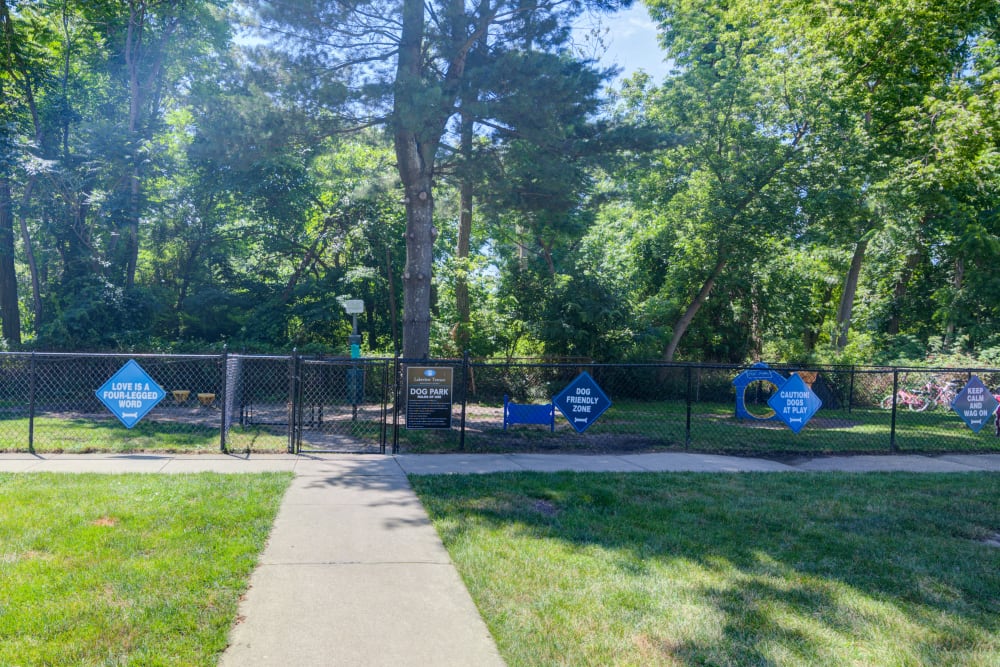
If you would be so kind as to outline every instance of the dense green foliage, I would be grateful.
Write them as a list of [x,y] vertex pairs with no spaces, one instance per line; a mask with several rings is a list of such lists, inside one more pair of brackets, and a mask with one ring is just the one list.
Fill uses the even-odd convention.
[[[351,324],[335,298],[365,299],[360,323],[367,353],[391,353],[402,346],[410,294],[422,271],[411,271],[414,206],[429,182],[434,192],[418,218],[433,244],[430,354],[551,355],[613,359],[910,361],[947,355],[959,362],[1000,363],[1000,27],[1000,10],[993,0],[914,0],[904,3],[779,0],[649,0],[672,72],[660,83],[640,74],[605,92],[609,74],[575,50],[565,30],[584,3],[539,3],[535,22],[501,2],[458,5],[423,17],[424,73],[404,86],[395,60],[402,34],[395,30],[352,31],[346,27],[370,20],[391,26],[399,8],[374,2],[304,4],[226,0],[0,0],[0,309],[4,340],[11,349],[233,349],[343,351]],[[415,140],[430,166],[412,178],[401,165],[403,134]],[[344,49],[360,33],[371,37]]]
[[632,190],[621,210],[609,211],[608,224],[619,241],[632,247],[628,258],[602,257],[627,272],[624,282],[649,326],[663,331],[654,340],[668,360],[676,355],[738,361],[750,357],[801,359],[816,355],[865,360],[891,359],[900,347],[915,343],[917,357],[933,349],[998,352],[997,326],[998,178],[998,7],[995,2],[718,2],[652,0],[650,10],[664,28],[663,45],[676,70],[658,87],[638,77],[627,86],[623,113],[651,117],[688,138],[677,148],[659,155],[652,168],[633,169],[616,180]]

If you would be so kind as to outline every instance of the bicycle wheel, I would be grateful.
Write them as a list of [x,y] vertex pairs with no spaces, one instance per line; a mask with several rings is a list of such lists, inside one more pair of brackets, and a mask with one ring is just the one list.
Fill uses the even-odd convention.
[[922,412],[926,410],[931,403],[927,397],[919,395],[913,395],[908,402],[908,406],[911,411],[918,412]]
[[890,394],[881,400],[879,404],[883,409],[892,410],[893,396],[894,395]]

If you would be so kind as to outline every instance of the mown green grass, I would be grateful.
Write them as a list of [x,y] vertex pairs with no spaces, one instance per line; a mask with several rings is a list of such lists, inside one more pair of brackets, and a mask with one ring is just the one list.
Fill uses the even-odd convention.
[[[61,452],[70,453],[108,452],[121,453],[148,451],[187,453],[220,451],[221,447],[219,426],[185,422],[145,420],[128,429],[112,417],[99,419],[37,417],[34,421],[34,448],[36,452],[45,453]],[[282,452],[287,450],[287,435],[264,427],[249,427],[233,426],[227,436],[227,447],[236,450],[251,449],[258,452]],[[23,418],[0,420],[0,451],[28,451],[29,419]]]
[[265,541],[291,474],[227,475],[209,474],[168,476],[116,475],[0,474],[0,665],[213,665],[226,644],[228,632],[236,616],[237,604]]
[[[688,450],[725,454],[777,456],[891,452],[891,413],[880,408],[824,409],[797,435],[781,423],[734,419],[733,404],[701,403],[692,404],[691,429],[687,431],[686,405],[679,401],[648,402],[623,400],[615,402],[584,434],[577,434],[559,414],[555,434],[542,426],[514,426],[504,432],[500,406],[470,406],[464,449],[470,452],[553,452],[602,453],[677,450]],[[128,430],[109,414],[101,418],[43,416],[34,420],[34,449],[39,452],[215,452],[221,449],[217,412],[199,421],[166,420],[150,416]],[[917,413],[901,410],[896,419],[895,452],[1000,452],[1000,440],[989,425],[976,435],[953,412],[940,410]],[[227,448],[233,451],[285,452],[288,445],[287,427],[280,425],[235,425],[227,434]],[[401,420],[397,439],[407,453],[455,452],[462,447],[457,413],[451,430],[407,430]],[[324,434],[335,433],[353,439],[360,446],[370,446],[381,438],[380,421],[368,419],[306,424],[306,436],[316,433],[321,444]],[[0,451],[28,451],[28,418],[0,419]]]
[[985,542],[1000,533],[1000,476],[993,474],[933,475],[758,474],[730,475],[678,474],[523,474],[411,478],[509,665],[952,665],[994,667],[1000,663],[1000,549]]

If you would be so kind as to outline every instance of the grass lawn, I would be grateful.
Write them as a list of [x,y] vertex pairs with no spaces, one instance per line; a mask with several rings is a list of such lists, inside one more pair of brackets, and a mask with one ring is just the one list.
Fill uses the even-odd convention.
[[0,474],[0,665],[214,665],[236,616],[237,604],[262,548],[291,474],[228,475],[114,475]]
[[[503,430],[502,405],[469,404],[464,451],[482,453],[624,453],[689,450],[722,454],[773,456],[861,453],[890,454],[891,412],[880,408],[821,409],[800,433],[794,433],[782,423],[735,419],[732,404],[702,402],[691,405],[691,429],[687,432],[687,406],[681,401],[617,401],[583,434],[576,433],[559,413],[554,434],[545,426],[516,425]],[[220,451],[220,412],[211,410],[153,412],[129,430],[109,413],[82,415],[52,413],[34,418],[34,449],[38,453],[137,452],[211,453]],[[914,413],[902,409],[896,418],[896,449],[902,453],[1000,452],[1000,441],[991,425],[974,434],[954,412],[943,410]],[[303,413],[303,450],[350,447],[367,452],[378,445],[382,432],[379,408],[367,407],[355,421],[345,412],[312,410]],[[288,450],[287,426],[272,414],[278,423],[232,424],[227,435],[227,450],[238,452],[280,453]],[[455,452],[461,450],[460,413],[457,403],[451,430],[408,430],[401,415],[398,438],[402,450],[408,453]],[[0,451],[28,451],[29,418],[8,416],[0,420]],[[391,412],[386,435],[393,440]]]
[[[220,452],[220,431],[217,425],[165,421],[145,420],[128,429],[111,416],[100,419],[38,417],[34,421],[35,436],[34,441],[35,451],[41,453],[63,452],[70,453],[113,452],[120,453],[150,451],[185,453]],[[287,452],[287,436],[283,431],[261,426],[235,426],[230,429],[227,439],[228,449],[235,451],[252,450],[258,452]],[[27,418],[0,420],[0,451],[27,451],[29,423]]]
[[952,665],[994,667],[1000,664],[1000,548],[987,542],[1000,539],[1000,475],[816,474],[573,474],[510,473],[482,476],[444,476],[411,478],[509,665]]
[[[582,435],[573,431],[561,414],[557,413],[555,434],[544,426],[515,426],[503,431],[502,407],[473,405],[469,406],[465,450],[471,452],[543,452],[610,453],[643,451],[688,450],[723,454],[773,456],[851,453],[890,454],[892,412],[881,408],[821,409],[801,432],[795,433],[782,423],[775,421],[736,420],[732,403],[694,403],[692,407],[690,439],[688,443],[686,406],[684,402],[618,400]],[[976,434],[952,411],[941,409],[919,413],[902,410],[896,414],[896,446],[899,452],[937,454],[948,452],[984,453],[1000,451],[1000,439],[994,435],[992,425]],[[409,453],[455,452],[459,449],[458,418],[452,431],[408,431],[401,427],[399,437],[402,449]]]

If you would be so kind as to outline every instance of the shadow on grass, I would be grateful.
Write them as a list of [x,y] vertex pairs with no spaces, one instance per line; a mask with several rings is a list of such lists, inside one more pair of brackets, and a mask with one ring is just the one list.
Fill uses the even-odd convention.
[[[564,650],[566,664],[617,662],[628,664],[997,664],[1000,649],[1000,550],[984,542],[1000,530],[1000,478],[996,475],[768,475],[506,473],[476,477],[416,477],[412,480],[511,664],[544,664]],[[572,618],[564,629],[543,619]],[[493,558],[475,557],[486,548]]]

